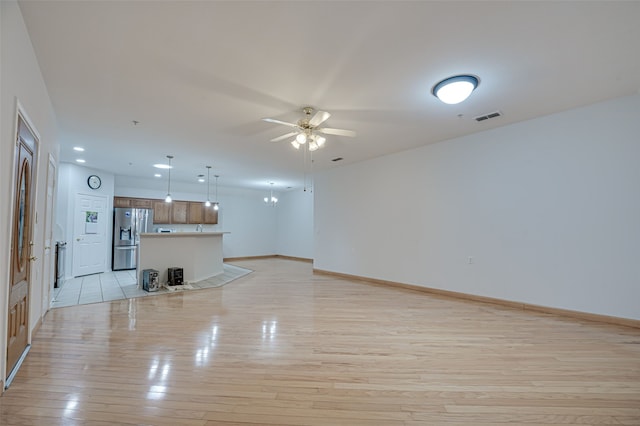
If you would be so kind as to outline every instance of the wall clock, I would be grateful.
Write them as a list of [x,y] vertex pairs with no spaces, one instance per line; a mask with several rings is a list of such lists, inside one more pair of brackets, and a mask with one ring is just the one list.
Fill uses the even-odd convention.
[[88,178],[87,183],[90,188],[95,190],[96,189],[100,188],[101,184],[101,180],[99,176],[95,175],[90,175]]

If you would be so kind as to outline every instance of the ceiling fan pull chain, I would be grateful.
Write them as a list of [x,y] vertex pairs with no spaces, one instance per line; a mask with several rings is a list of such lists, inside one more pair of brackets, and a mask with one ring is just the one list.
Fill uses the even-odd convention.
[[313,164],[313,152],[309,152],[309,159],[310,163],[309,170],[310,168],[309,179],[309,192],[312,193],[313,193],[313,181],[314,177]]
[[304,148],[303,157],[303,165],[304,163],[303,171],[304,191],[305,193],[307,190],[307,162],[308,148],[308,144],[306,144]]

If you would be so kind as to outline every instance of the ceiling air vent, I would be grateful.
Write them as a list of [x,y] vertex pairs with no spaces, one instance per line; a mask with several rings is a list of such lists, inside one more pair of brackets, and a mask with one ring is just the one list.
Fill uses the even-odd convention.
[[333,159],[330,161],[337,162],[343,160],[343,158],[342,157],[338,157]]
[[498,117],[502,116],[502,114],[500,111],[497,111],[483,115],[478,116],[474,118],[477,122],[479,122]]

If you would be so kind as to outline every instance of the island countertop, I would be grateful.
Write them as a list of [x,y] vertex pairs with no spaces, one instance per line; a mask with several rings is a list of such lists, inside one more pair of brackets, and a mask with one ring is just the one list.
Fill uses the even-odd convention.
[[138,234],[142,237],[183,237],[214,236],[228,234],[230,231],[218,232],[212,232],[205,231],[201,232],[165,232],[143,233]]

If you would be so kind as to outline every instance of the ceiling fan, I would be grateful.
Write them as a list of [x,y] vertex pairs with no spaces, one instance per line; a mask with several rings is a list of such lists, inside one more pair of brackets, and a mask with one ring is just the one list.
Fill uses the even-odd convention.
[[332,115],[324,111],[318,111],[311,117],[314,110],[312,107],[306,107],[301,110],[306,115],[295,123],[291,123],[271,118],[263,118],[263,121],[288,126],[296,129],[296,130],[272,139],[271,142],[277,142],[292,137],[296,137],[290,142],[294,148],[298,149],[307,142],[309,142],[308,147],[309,151],[314,151],[324,146],[326,139],[322,134],[352,137],[356,137],[356,132],[349,130],[322,127],[318,127],[323,123]]

